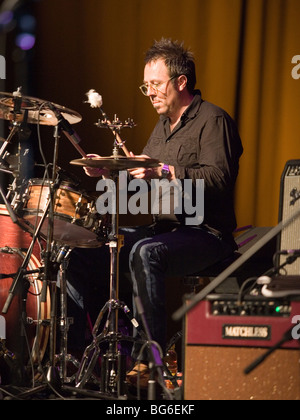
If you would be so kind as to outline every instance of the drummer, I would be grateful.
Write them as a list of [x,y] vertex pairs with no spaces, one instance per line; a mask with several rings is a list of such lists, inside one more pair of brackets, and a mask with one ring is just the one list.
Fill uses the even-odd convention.
[[[137,168],[129,170],[130,175],[135,178],[145,180],[157,179],[176,180],[192,180],[194,187],[197,180],[204,179],[204,219],[202,223],[186,224],[186,214],[177,214],[173,207],[168,214],[155,214],[153,225],[127,229],[120,229],[125,236],[125,244],[120,253],[120,274],[129,270],[134,294],[140,297],[152,339],[158,343],[164,352],[166,344],[166,298],[165,283],[166,279],[195,273],[229,257],[236,249],[232,234],[236,224],[233,200],[234,187],[238,173],[239,161],[243,149],[236,125],[230,116],[221,108],[203,99],[200,91],[195,89],[196,81],[195,64],[193,54],[182,43],[163,38],[151,46],[145,56],[144,79],[140,91],[148,99],[160,117],[146,145],[142,151],[141,156],[159,160],[160,166],[153,168]],[[135,385],[139,370],[141,378],[140,386],[147,386],[149,375],[148,365],[149,357],[146,350],[140,355],[140,347],[134,344],[132,355],[134,360],[143,361],[134,366],[127,376],[129,382]],[[95,168],[85,168],[86,174],[93,177],[110,175],[107,170]],[[103,253],[109,251],[104,247],[92,252]],[[171,289],[176,291],[176,283]],[[94,264],[99,264],[100,259]]]

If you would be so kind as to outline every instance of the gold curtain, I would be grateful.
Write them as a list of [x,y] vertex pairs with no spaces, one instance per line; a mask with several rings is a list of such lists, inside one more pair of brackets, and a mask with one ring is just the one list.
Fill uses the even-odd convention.
[[[138,90],[143,78],[143,54],[155,39],[159,39],[163,36],[184,41],[194,52],[197,64],[197,86],[202,92],[204,98],[226,109],[237,122],[244,147],[244,154],[241,160],[239,177],[236,189],[236,209],[238,225],[274,226],[278,220],[280,177],[287,160],[300,158],[300,80],[292,78],[293,57],[300,54],[300,0],[44,0],[36,4],[36,14],[38,24],[35,63],[30,73],[35,83],[36,95],[72,108],[81,113],[83,119],[76,129],[82,138],[82,147],[87,152],[95,152],[104,155],[110,154],[112,145],[110,134],[94,126],[100,116],[84,102],[86,92],[93,87],[103,96],[103,108],[111,118],[116,113],[120,119],[133,118],[137,126],[122,132],[128,148],[137,154],[141,151],[157,119],[155,111]],[[65,139],[61,145],[60,159],[67,166],[71,159],[79,157]]]

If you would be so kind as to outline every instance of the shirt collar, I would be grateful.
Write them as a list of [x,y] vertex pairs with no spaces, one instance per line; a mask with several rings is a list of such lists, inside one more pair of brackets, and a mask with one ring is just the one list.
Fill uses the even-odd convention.
[[202,102],[201,94],[200,90],[195,90],[194,93],[194,97],[192,101],[188,107],[182,115],[181,119],[190,119],[194,118],[197,114],[199,110],[200,106]]
[[[195,90],[193,94],[194,96],[193,100],[192,101],[188,107],[184,112],[181,117],[181,121],[185,121],[189,119],[193,119],[197,114],[199,110],[200,106],[203,101],[202,99],[200,90]],[[161,114],[160,118],[162,120],[161,121],[165,122],[169,118]]]

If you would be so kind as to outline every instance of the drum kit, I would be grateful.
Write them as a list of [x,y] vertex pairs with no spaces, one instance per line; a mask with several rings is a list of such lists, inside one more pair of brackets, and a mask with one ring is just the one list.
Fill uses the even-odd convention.
[[[6,193],[0,184],[0,192],[3,203],[0,207],[0,373],[4,385],[7,373],[8,382],[24,386],[28,384],[28,375],[32,384],[34,377],[28,372],[42,372],[42,388],[59,384],[74,383],[77,390],[82,390],[93,374],[93,369],[100,352],[100,343],[108,341],[107,352],[103,357],[99,396],[119,397],[125,393],[121,386],[120,359],[118,348],[118,312],[121,308],[126,314],[130,313],[128,306],[118,300],[118,269],[119,254],[124,239],[119,233],[118,211],[106,218],[97,212],[94,197],[79,189],[75,182],[66,180],[57,164],[59,132],[63,132],[82,157],[69,163],[75,165],[109,169],[113,180],[117,185],[119,171],[137,167],[158,167],[159,161],[130,156],[120,137],[120,130],[125,127],[133,127],[133,121],[122,123],[116,118],[111,123],[100,107],[104,119],[96,126],[109,128],[114,136],[112,156],[92,158],[85,154],[79,145],[80,139],[72,126],[82,119],[77,112],[54,103],[22,95],[20,87],[15,93],[0,93],[0,118],[10,122],[10,131],[8,137],[0,141],[0,171],[14,178]],[[93,343],[86,349],[81,363],[67,353],[67,340],[70,320],[67,316],[66,267],[69,255],[73,248],[96,248],[108,243],[110,251],[110,299],[101,310],[93,330]],[[54,153],[51,177],[45,167],[45,177],[18,182],[18,172],[12,170],[11,161],[20,160],[20,156],[12,156],[5,150],[26,123],[54,127],[55,133]],[[108,315],[105,330],[97,336],[100,321],[107,311]],[[67,365],[71,361],[75,366],[78,373],[68,378]],[[57,325],[61,330],[60,352],[56,355]],[[60,319],[57,314],[58,289],[56,283],[60,279]],[[37,390],[33,388],[20,397],[27,397]],[[47,365],[43,365],[46,353],[48,357]],[[126,156],[118,154],[121,147]],[[132,323],[136,326],[136,322],[129,314]]]

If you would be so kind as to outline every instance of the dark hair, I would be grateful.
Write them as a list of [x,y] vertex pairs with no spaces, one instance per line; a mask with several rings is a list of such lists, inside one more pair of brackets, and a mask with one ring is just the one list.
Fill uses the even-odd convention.
[[187,77],[187,88],[190,93],[192,93],[195,87],[196,83],[196,75],[194,58],[193,53],[189,50],[185,49],[183,42],[173,41],[170,39],[165,38],[161,38],[161,40],[155,41],[153,45],[149,48],[145,55],[145,62],[146,64],[152,61],[155,61],[159,59],[163,59],[169,71],[170,77],[174,77],[184,75]]

